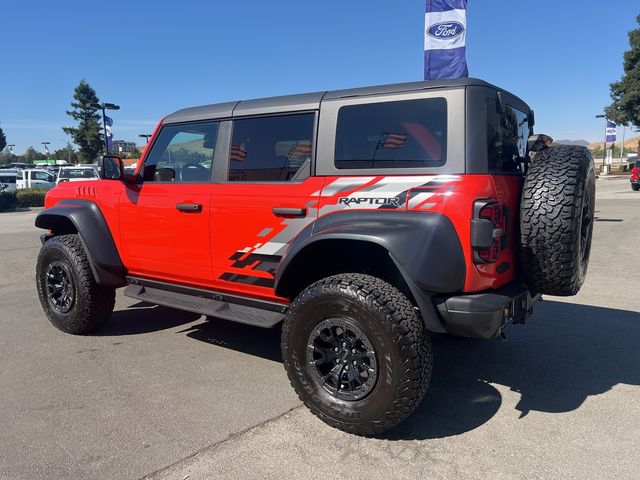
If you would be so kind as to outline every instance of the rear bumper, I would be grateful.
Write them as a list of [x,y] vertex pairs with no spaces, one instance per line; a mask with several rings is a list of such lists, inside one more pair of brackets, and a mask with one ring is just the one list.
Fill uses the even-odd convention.
[[511,323],[525,323],[532,313],[533,303],[540,298],[539,294],[531,292],[520,281],[514,281],[496,290],[475,294],[459,295],[447,297],[433,297],[434,304],[440,314],[447,332],[453,335],[472,338],[490,339],[498,336]]

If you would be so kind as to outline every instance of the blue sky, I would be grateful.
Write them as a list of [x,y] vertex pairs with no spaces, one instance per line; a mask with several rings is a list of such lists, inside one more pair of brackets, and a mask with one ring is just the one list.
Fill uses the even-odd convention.
[[[68,139],[60,127],[73,124],[66,114],[74,88],[83,77],[95,88],[101,100],[121,104],[121,110],[114,113],[114,138],[139,141],[138,134],[150,132],[161,117],[182,107],[240,99],[423,79],[424,0],[366,0],[308,2],[299,0],[263,0],[152,2],[148,1],[5,1],[1,11],[0,125],[17,153],[48,140],[53,148],[62,147]],[[608,84],[622,75],[622,54],[628,47],[627,32],[638,26],[635,20],[640,11],[637,0],[608,2],[541,0],[530,2],[507,0],[469,0],[467,50],[470,75],[500,85],[525,99],[536,110],[537,130],[559,138],[597,140],[602,136],[603,122],[594,118],[609,101]]]

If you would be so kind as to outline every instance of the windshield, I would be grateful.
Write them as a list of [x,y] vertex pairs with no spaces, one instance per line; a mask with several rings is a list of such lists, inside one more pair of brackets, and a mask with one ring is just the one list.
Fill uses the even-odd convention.
[[68,179],[93,178],[97,178],[97,174],[95,170],[91,168],[84,168],[80,169],[61,169],[59,173],[59,178]]

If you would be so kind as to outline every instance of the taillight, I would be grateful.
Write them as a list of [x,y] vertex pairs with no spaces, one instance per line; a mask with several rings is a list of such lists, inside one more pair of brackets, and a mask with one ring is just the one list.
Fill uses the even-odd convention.
[[475,263],[491,263],[496,262],[501,252],[506,246],[507,219],[506,210],[507,207],[495,200],[479,200],[474,203],[474,208],[473,217],[471,221],[471,243],[474,253],[474,259]]
[[640,168],[635,167],[635,168],[632,169],[631,177],[633,180],[637,180],[640,179]]

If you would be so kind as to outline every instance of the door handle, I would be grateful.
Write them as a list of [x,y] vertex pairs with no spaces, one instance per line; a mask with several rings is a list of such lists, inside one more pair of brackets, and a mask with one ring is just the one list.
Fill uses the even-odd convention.
[[278,207],[274,207],[272,210],[273,214],[279,217],[306,217],[307,208],[296,208]]
[[202,204],[180,203],[179,202],[176,206],[177,210],[182,211],[180,212],[194,213],[198,213],[202,211]]

